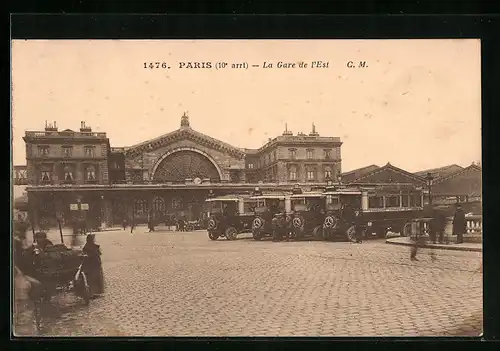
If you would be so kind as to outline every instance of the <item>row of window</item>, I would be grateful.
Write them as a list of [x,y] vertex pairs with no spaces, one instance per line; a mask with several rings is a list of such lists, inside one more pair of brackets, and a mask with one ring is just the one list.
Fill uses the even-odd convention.
[[[269,154],[262,159],[259,163],[263,164],[267,164],[277,160],[277,154],[275,150],[272,154]],[[306,159],[310,160],[315,159],[315,150],[313,149],[307,149],[306,152]],[[288,159],[296,159],[297,157],[297,153],[296,155],[297,149],[295,148],[291,148],[287,151],[289,151]],[[324,149],[323,152],[323,158],[327,160],[332,158],[332,150],[330,149]],[[254,168],[254,164],[252,163],[248,163],[248,168],[252,169]]]
[[[94,157],[95,155],[95,146],[84,146],[84,156],[87,157]],[[62,149],[62,156],[65,157],[72,157],[73,155],[73,146],[63,146]],[[38,146],[38,156],[42,156],[45,157],[49,155],[50,146]]]
[[384,196],[373,196],[368,198],[368,204],[369,208],[373,208],[396,207],[413,207],[422,205],[421,200],[421,196],[417,195],[404,195],[400,196],[385,196],[385,207],[384,204]]
[[[149,212],[149,201],[144,199],[136,199],[133,206],[135,215],[147,215]],[[155,213],[162,213],[162,214],[166,212],[166,205],[164,199],[160,197],[155,197],[152,202],[152,206],[151,210]],[[183,208],[183,204],[182,199],[175,197],[171,199],[171,204],[170,208],[173,210],[179,210]]]
[[[91,182],[96,181],[96,172],[94,166],[90,166],[85,169],[84,176],[84,180],[87,181]],[[40,174],[40,179],[42,183],[51,183],[52,181],[52,171],[42,170]],[[65,169],[63,173],[63,178],[61,179],[65,182],[74,182],[75,178],[73,170]]]
[[[317,177],[317,173],[316,170],[307,170],[306,173],[306,180],[309,181],[315,181]],[[294,181],[298,180],[298,174],[296,168],[292,168],[289,172],[289,180]],[[332,176],[332,172],[329,168],[324,171],[324,177],[325,179],[333,177]]]

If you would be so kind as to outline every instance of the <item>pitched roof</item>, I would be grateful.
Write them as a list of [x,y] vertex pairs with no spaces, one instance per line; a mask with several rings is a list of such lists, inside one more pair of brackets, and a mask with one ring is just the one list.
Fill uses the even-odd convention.
[[464,168],[461,167],[461,169],[453,173],[446,175],[448,176],[441,177],[434,181],[434,184],[438,184],[443,182],[447,180],[455,177],[461,175],[470,170],[473,170],[482,171],[482,168],[474,163]]
[[342,178],[344,182],[349,182],[353,181],[370,172],[379,168],[381,168],[378,166],[373,164],[371,165],[352,170],[347,172],[341,173]]
[[186,128],[181,128],[166,134],[160,136],[134,145],[129,147],[125,148],[125,153],[138,153],[144,152],[151,148],[156,148],[182,138],[188,138],[193,139],[200,143],[208,145],[211,147],[223,150],[241,158],[245,155],[243,149],[236,147],[222,141],[218,140],[200,132],[196,131],[189,127]]
[[438,178],[446,177],[454,173],[464,169],[464,168],[460,166],[455,164],[451,164],[451,165],[444,166],[442,167],[424,170],[416,172],[414,173],[419,176],[424,177],[429,173],[433,176],[435,180],[440,179]]
[[409,172],[400,168],[394,166],[388,162],[387,164],[382,167],[379,167],[371,171],[366,173],[355,179],[354,180],[353,182],[357,182],[368,177],[382,172],[388,169],[389,169],[395,172],[403,175],[411,179],[416,180],[420,182],[425,182],[424,178],[415,174]]

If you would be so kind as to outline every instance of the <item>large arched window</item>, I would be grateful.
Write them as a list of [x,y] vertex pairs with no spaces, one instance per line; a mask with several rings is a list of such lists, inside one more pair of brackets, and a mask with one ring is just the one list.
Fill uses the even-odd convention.
[[138,199],[134,200],[134,215],[137,217],[139,217],[147,215],[149,211],[149,208],[148,201],[143,199]]
[[172,199],[172,209],[174,210],[178,210],[182,209],[182,200],[180,198],[176,197],[175,197],[173,198]]
[[164,199],[161,197],[158,196],[153,199],[152,206],[153,214],[156,215],[165,215],[166,212]]
[[156,182],[165,182],[184,183],[186,179],[193,179],[197,178],[204,179],[210,179],[211,182],[220,182],[219,172],[216,166],[204,155],[192,150],[180,150],[168,155],[159,163],[153,175],[153,180]]

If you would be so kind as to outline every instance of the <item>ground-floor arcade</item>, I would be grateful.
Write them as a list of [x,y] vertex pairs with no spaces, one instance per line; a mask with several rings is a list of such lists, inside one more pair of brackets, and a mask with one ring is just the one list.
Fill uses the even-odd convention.
[[292,185],[280,186],[273,184],[218,184],[190,186],[186,185],[129,185],[100,186],[46,187],[32,187],[27,190],[30,216],[30,220],[38,227],[42,224],[52,227],[57,226],[58,220],[65,226],[70,226],[78,220],[85,220],[89,226],[102,228],[121,225],[124,220],[132,220],[137,224],[147,223],[151,217],[158,223],[167,223],[175,219],[195,220],[204,218],[206,214],[206,207],[205,200],[211,196],[218,196],[230,194],[249,194],[258,186],[261,190],[288,189]]

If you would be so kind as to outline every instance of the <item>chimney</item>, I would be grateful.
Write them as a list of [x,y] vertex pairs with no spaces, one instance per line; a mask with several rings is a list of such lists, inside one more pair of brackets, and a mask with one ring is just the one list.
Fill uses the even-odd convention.
[[319,136],[319,133],[317,133],[315,128],[315,124],[313,122],[312,126],[312,130],[310,134],[309,132],[309,136]]
[[56,122],[54,120],[54,124],[49,124],[46,120],[45,123],[45,131],[52,132],[57,132],[58,130],[56,126]]
[[285,136],[292,136],[293,134],[293,132],[288,130],[287,126],[287,122],[285,125],[285,130],[282,135]]
[[80,132],[84,133],[88,133],[92,132],[92,131],[91,127],[86,126],[85,121],[81,121],[81,125]]

